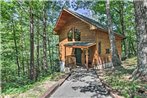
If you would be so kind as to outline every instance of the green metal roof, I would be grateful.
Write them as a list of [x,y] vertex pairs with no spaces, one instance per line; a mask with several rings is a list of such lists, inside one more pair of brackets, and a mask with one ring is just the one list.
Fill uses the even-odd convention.
[[64,46],[71,47],[76,47],[80,46],[81,48],[81,46],[84,47],[89,47],[95,45],[95,43],[89,42],[85,42],[78,41],[74,42],[69,42],[65,44],[64,45]]
[[[97,21],[94,20],[90,18],[76,12],[72,11],[68,9],[63,9],[69,11],[70,12],[76,16],[77,16],[87,22],[97,27],[98,28],[102,29],[103,30],[108,31],[108,27],[103,25]],[[113,31],[114,33],[122,37],[125,37],[123,35],[116,33]]]

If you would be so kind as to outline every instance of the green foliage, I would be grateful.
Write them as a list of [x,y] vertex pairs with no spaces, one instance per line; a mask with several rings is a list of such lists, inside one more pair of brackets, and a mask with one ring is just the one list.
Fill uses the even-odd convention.
[[[67,8],[71,6],[67,0],[64,4],[62,0],[44,1],[37,0],[29,2],[30,1],[16,1],[2,0],[1,3],[1,45],[2,52],[1,55],[1,61],[2,67],[1,71],[2,81],[2,93],[8,94],[13,93],[20,93],[25,91],[34,85],[36,81],[40,81],[44,79],[48,75],[52,80],[54,76],[59,70],[59,58],[58,48],[56,45],[58,42],[58,36],[54,35],[52,31],[58,16],[63,6]],[[128,52],[130,57],[135,55],[136,41],[134,20],[135,20],[134,14],[133,3],[129,1],[124,2],[124,12],[123,16],[125,25],[125,34],[128,48]],[[90,9],[95,12],[95,17],[100,23],[107,24],[105,12],[105,1],[100,1],[94,0],[93,2],[87,1],[85,2],[77,0],[76,6],[72,7],[76,9],[81,8],[85,8]],[[30,71],[30,34],[30,15],[29,8],[32,7],[34,19],[34,61],[35,69],[37,74],[35,82],[29,79]],[[111,4],[111,13],[114,26],[114,30],[122,34],[120,18],[120,13],[117,11],[121,11],[120,6],[122,6],[122,1],[112,1]],[[108,81],[113,83],[115,89],[124,89],[123,93],[127,98],[128,91],[124,91],[131,89],[132,92],[136,90],[136,83],[132,84],[119,80],[121,72],[115,77],[108,77]],[[43,66],[43,41],[42,43],[43,37],[43,7],[47,12],[47,25],[46,29],[47,33],[47,57],[48,67],[47,72],[44,71]],[[37,58],[37,49],[39,46],[39,58]],[[122,49],[124,54],[125,47],[123,45]],[[122,71],[123,74],[127,72]],[[17,47],[17,52],[15,51]],[[18,59],[18,64],[16,63]],[[39,60],[39,65],[37,64]],[[15,40],[16,42],[16,47],[15,44]],[[17,74],[20,73],[20,75]],[[15,37],[14,35],[15,32]]]
[[[2,93],[8,94],[15,93],[20,93],[30,89],[35,82],[35,81],[39,81],[43,79],[48,76],[53,78],[55,73],[59,72],[58,57],[58,48],[56,45],[58,42],[58,38],[57,36],[53,34],[53,28],[62,6],[62,2],[61,4],[55,1],[42,1],[36,0],[38,1],[32,1],[31,4],[27,1],[1,1],[1,24],[2,22],[1,31],[1,50],[2,48],[1,58],[2,70],[1,68],[2,84]],[[37,73],[36,80],[32,81],[29,79],[30,71],[30,18],[30,14],[29,10],[30,6],[32,7],[34,19],[34,62],[36,73]],[[47,57],[48,67],[47,72],[45,72],[42,65],[43,57],[43,44],[42,40],[43,28],[44,27],[43,22],[43,8],[44,6],[47,11],[47,25],[46,29],[47,35]],[[37,57],[37,47],[39,47],[39,59]],[[39,60],[39,65],[38,66],[38,62]],[[16,44],[15,46],[15,42],[16,40]],[[39,32],[39,34],[36,33]],[[38,45],[39,42],[39,46]]]
[[[18,78],[17,81],[17,82],[16,82],[6,83],[2,85],[5,86],[3,90],[2,89],[2,94],[17,94],[25,92],[30,89],[36,86],[37,85],[41,84],[43,81],[48,80],[54,80],[58,79],[61,74],[62,76],[62,73],[56,72],[50,75],[51,76],[40,77],[40,79],[36,82],[31,81],[28,79],[24,79],[20,77],[16,77]],[[18,80],[19,82],[18,84]]]
[[106,6],[105,5],[106,1],[98,1],[97,0],[96,5],[95,5],[91,8],[96,11],[95,12],[102,14],[106,14],[106,9],[105,11]]
[[135,82],[126,81],[119,79],[122,77],[118,75],[114,76],[108,77],[107,78],[106,82],[107,80],[108,84],[109,82],[113,89],[115,89],[121,91],[121,93],[124,97],[125,95],[125,98],[130,98],[131,93],[132,94],[135,94],[137,91],[138,86],[139,88],[139,84],[138,83],[134,81]]
[[131,98],[129,97],[134,96],[134,98],[142,98],[142,96],[138,94],[138,92],[139,88],[147,86],[145,85],[147,84],[140,82],[142,81],[136,81],[138,80],[133,81],[129,79],[128,80],[128,76],[130,76],[134,70],[136,66],[134,65],[138,62],[137,61],[136,57],[132,57],[134,58],[127,59],[126,61],[123,61],[123,64],[124,68],[118,67],[116,67],[115,71],[111,72],[107,71],[104,77],[104,79],[113,89],[114,90],[119,91],[120,93],[120,95],[124,96],[126,98]]
[[[115,0],[111,0],[110,5],[110,12],[113,24],[113,30],[120,34],[124,35],[125,37],[125,38],[122,44],[122,57],[132,57],[136,55],[136,50],[135,50],[137,46],[136,45],[136,40],[135,23],[135,18],[134,14],[135,14],[134,10],[134,6],[132,1],[125,1],[121,0],[117,1]],[[105,3],[107,2],[103,1],[98,1],[94,3],[91,9],[94,11],[94,15],[97,20],[101,23],[103,23],[103,25],[107,26],[106,10],[105,10],[106,8]],[[122,24],[123,22],[123,26]]]

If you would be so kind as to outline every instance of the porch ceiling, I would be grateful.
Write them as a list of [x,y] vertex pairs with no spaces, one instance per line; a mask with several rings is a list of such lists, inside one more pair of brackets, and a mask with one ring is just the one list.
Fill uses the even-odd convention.
[[79,48],[88,48],[92,46],[96,45],[96,43],[88,42],[77,41],[75,42],[68,42],[63,45],[66,47]]

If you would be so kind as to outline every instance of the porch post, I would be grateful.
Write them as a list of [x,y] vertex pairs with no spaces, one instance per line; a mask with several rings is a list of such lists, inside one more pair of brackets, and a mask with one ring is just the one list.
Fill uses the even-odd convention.
[[88,47],[86,50],[86,68],[89,69],[88,66]]
[[66,65],[66,45],[65,48],[65,58],[64,56],[65,62],[65,67]]
[[83,66],[85,63],[85,55],[84,50],[85,49],[81,48],[82,51],[81,60]]

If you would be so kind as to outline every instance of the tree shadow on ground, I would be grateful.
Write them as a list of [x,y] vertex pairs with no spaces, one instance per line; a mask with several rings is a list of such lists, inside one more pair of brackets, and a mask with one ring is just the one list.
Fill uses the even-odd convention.
[[77,70],[73,71],[71,75],[67,80],[69,80],[73,82],[75,82],[79,81],[84,82],[85,81],[84,78],[87,77],[91,77],[91,79],[95,79],[98,78],[96,73],[94,69],[90,69],[88,72],[86,69],[81,69],[80,72],[78,68]]
[[[96,71],[94,69],[90,69],[89,71],[82,69],[84,70],[80,70],[74,71],[68,80],[72,81],[73,82],[82,82],[87,85],[82,86],[84,85],[80,86],[73,86],[72,89],[74,90],[78,90],[82,93],[88,93],[88,92],[92,93],[92,94],[91,98],[104,98],[101,96],[107,96],[111,94],[109,92],[105,87],[100,81],[97,76]],[[89,78],[86,78],[87,77]]]
[[88,92],[97,93],[103,95],[107,95],[108,94],[108,90],[102,85],[93,84],[92,82],[90,83],[86,86],[77,86],[71,87],[75,90],[80,90],[80,92],[84,93]]

